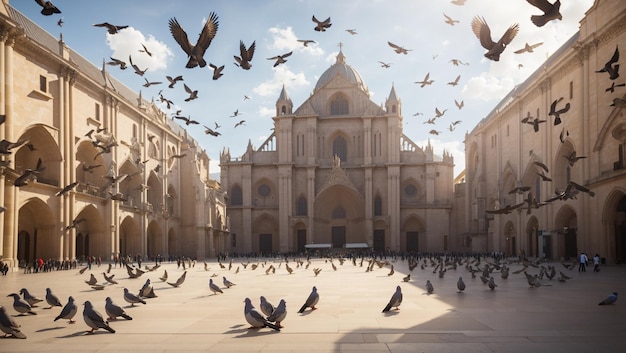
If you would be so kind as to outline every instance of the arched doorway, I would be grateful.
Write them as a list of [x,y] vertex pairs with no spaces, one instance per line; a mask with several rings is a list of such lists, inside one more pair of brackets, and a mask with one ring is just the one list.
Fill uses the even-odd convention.
[[538,240],[538,220],[535,216],[531,216],[528,221],[526,227],[526,256],[538,256]]
[[509,256],[516,256],[517,254],[516,231],[513,222],[507,221],[505,225],[502,233],[504,237],[505,250],[504,252]]
[[50,208],[45,202],[40,199],[34,198],[29,200],[19,209],[18,220],[18,228],[17,251],[15,255],[19,261],[25,261],[29,262],[37,258],[48,259],[53,258],[57,259],[61,257],[62,253],[59,244],[60,235]]
[[76,258],[81,260],[85,260],[88,255],[90,254],[89,249],[89,233],[78,232],[76,236],[75,246],[76,252]]
[[607,198],[604,206],[603,215],[603,220],[605,220],[606,237],[601,243],[600,250],[605,253],[600,256],[605,256],[613,260],[617,263],[622,263],[626,261],[626,190],[618,189],[611,192]]
[[615,216],[615,241],[616,245],[615,250],[616,252],[615,257],[618,263],[624,262],[626,258],[626,196],[623,196],[617,204],[615,211],[616,215]]
[[557,239],[556,241],[557,245],[557,256],[562,257],[566,260],[577,258],[578,254],[577,235],[577,217],[575,212],[571,206],[567,205],[560,208],[556,215],[554,223],[556,227]]

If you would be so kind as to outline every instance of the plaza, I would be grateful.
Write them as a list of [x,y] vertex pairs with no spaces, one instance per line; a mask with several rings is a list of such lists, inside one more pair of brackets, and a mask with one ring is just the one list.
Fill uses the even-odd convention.
[[[125,268],[112,267],[118,285],[107,285],[104,290],[94,290],[85,283],[92,272],[101,284],[108,264],[80,273],[78,269],[29,274],[13,271],[0,278],[0,303],[21,327],[28,339],[0,338],[0,352],[45,352],[49,351],[112,352],[349,352],[613,352],[625,343],[626,310],[620,301],[611,306],[597,306],[610,292],[626,293],[624,281],[625,267],[612,265],[602,266],[600,272],[568,270],[559,263],[547,263],[572,278],[564,282],[543,278],[541,287],[530,288],[523,274],[512,274],[522,266],[512,263],[510,277],[504,280],[496,270],[492,274],[498,286],[493,292],[463,266],[447,270],[443,278],[433,271],[434,267],[408,269],[407,260],[389,258],[382,268],[374,264],[372,272],[366,272],[369,258],[365,258],[363,266],[347,260],[340,266],[338,259],[312,258],[307,270],[305,258],[302,267],[291,257],[288,263],[294,273],[289,274],[283,259],[265,258],[235,258],[229,271],[229,260],[223,262],[223,270],[216,261],[207,262],[206,271],[202,260],[187,270],[186,281],[176,289],[159,279],[166,269],[172,283],[185,271],[175,263],[164,262],[159,268],[134,279],[129,278]],[[64,305],[71,294],[79,305],[75,324],[68,324],[66,320],[53,321],[62,308],[46,309],[45,301],[32,310],[38,315],[18,316],[8,295],[26,287],[31,294],[43,299],[48,286]],[[258,310],[261,294],[276,306],[281,298],[286,300],[288,313],[280,333],[267,328],[250,330],[243,313],[243,301],[247,296]],[[103,316],[105,297],[110,297],[132,317],[132,322],[121,319],[109,321],[115,335],[100,329],[91,335],[84,333],[89,329],[82,317],[83,303],[89,299]],[[123,300],[123,287],[137,294],[146,279],[150,279],[157,297],[132,307]],[[402,287],[404,300],[398,310],[381,313],[398,284]],[[311,291],[312,285],[318,288],[320,300],[315,311],[297,312]],[[210,278],[223,289],[223,294],[213,294],[207,286]],[[467,286],[464,292],[457,293],[456,281],[461,275]],[[428,296],[424,287],[427,279],[434,285],[434,293]],[[236,285],[227,290],[221,282],[224,276]],[[539,268],[528,267],[527,273],[538,274]],[[313,272],[313,267],[323,269],[317,277]],[[401,279],[408,274],[412,276],[407,283]],[[480,267],[492,259],[482,259]],[[395,273],[389,276],[392,264]],[[273,264],[276,272],[268,271]]]

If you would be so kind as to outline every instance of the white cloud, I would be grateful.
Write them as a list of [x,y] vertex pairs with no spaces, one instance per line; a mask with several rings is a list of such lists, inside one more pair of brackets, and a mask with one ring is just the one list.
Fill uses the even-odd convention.
[[[159,41],[151,35],[146,38],[142,32],[132,27],[128,27],[113,35],[107,33],[107,43],[109,47],[113,52],[111,56],[120,60],[128,62],[128,57],[132,56],[133,63],[138,66],[141,70],[148,68],[148,72],[154,72],[160,70],[166,70],[168,62],[172,59],[173,54],[169,47],[164,43]],[[142,44],[144,44],[152,56],[146,54],[138,51],[143,49]]]
[[287,28],[272,27],[267,30],[271,35],[273,41],[269,44],[269,48],[285,51],[297,51],[312,55],[319,56],[323,55],[324,51],[319,47],[317,43],[309,43],[305,47],[302,42],[298,42],[298,39],[306,40],[307,38],[298,38],[293,30],[289,25]]
[[463,96],[472,99],[478,99],[486,102],[501,99],[514,87],[514,81],[509,77],[497,77],[488,73],[482,73],[481,75],[470,79],[463,88],[462,91]]
[[259,109],[258,113],[260,117],[271,117],[275,115],[276,109],[273,107],[267,107],[261,106]]
[[306,78],[303,72],[295,73],[289,70],[288,66],[283,64],[273,68],[274,75],[272,79],[266,81],[253,88],[254,93],[260,96],[278,96],[283,84],[288,88],[303,87],[309,85],[310,83]]

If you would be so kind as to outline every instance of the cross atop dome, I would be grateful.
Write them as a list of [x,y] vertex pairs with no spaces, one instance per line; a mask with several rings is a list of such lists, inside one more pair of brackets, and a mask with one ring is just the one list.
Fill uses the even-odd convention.
[[346,60],[344,55],[342,52],[343,43],[341,42],[340,41],[338,45],[340,49],[339,52],[336,57],[336,63],[346,64]]

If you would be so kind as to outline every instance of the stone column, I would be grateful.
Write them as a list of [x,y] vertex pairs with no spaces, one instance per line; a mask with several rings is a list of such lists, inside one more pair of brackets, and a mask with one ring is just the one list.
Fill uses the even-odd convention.
[[[4,222],[3,229],[4,237],[3,258],[9,262],[9,266],[17,266],[18,264],[16,257],[17,253],[17,237],[16,226],[18,218],[16,210],[17,204],[15,187],[11,185],[5,188],[5,183],[2,183],[5,195],[4,199],[6,208],[4,215]],[[5,123],[1,125],[4,129],[4,138],[10,141],[14,140],[13,131],[13,125],[11,121],[13,117],[13,48],[16,38],[14,34],[7,33],[3,34],[4,44],[4,86],[2,87],[4,92],[4,113],[6,117]],[[14,166],[14,160],[10,163]]]

